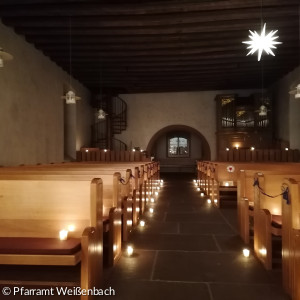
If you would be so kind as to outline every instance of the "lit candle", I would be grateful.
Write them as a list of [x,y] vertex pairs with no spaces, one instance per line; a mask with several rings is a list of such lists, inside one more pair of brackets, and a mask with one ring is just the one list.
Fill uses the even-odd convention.
[[265,256],[267,254],[267,250],[264,248],[262,248],[259,250],[260,254]]
[[130,256],[132,255],[134,250],[132,246],[128,246],[127,249],[127,255]]
[[149,208],[149,212],[152,214],[154,211],[154,209],[153,208]]
[[204,193],[203,192],[199,194],[201,195],[199,196],[204,197]]
[[69,225],[68,226],[68,231],[70,232],[74,232],[75,230],[75,225],[71,224]]
[[141,220],[139,224],[140,224],[141,227],[144,227],[145,225],[145,221],[143,220]]
[[244,250],[243,248],[243,253],[244,257],[249,257],[250,253],[250,250],[245,248]]
[[67,240],[68,235],[68,231],[64,229],[59,232],[59,236],[60,240]]
[[207,199],[207,203],[211,204],[211,199]]

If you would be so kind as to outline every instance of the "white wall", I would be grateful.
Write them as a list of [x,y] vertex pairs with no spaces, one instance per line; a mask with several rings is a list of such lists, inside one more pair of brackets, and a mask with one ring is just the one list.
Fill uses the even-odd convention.
[[214,100],[217,94],[230,93],[236,93],[241,96],[247,96],[258,91],[238,90],[234,91],[213,91],[191,92],[165,93],[133,94],[125,94],[120,96],[128,105],[128,129],[116,137],[125,142],[128,146],[146,148],[152,136],[161,129],[167,126],[176,125],[184,125],[192,127],[201,133],[209,143],[211,150],[211,158],[215,160],[216,154],[216,104]]
[[276,131],[275,133],[277,138],[290,143],[290,147],[293,149],[300,149],[300,99],[295,99],[294,95],[290,95],[289,91],[295,88],[300,82],[300,66],[299,66],[282,79],[274,84],[271,88],[272,92],[275,97],[276,106],[275,111],[275,116]]
[[[64,157],[64,102],[61,98],[69,81],[69,75],[33,46],[25,41],[23,37],[16,35],[13,30],[5,26],[0,21],[0,47],[14,56],[13,60],[5,63],[4,68],[0,68],[0,165],[15,165],[23,163],[27,164],[41,162],[41,163],[63,161]],[[76,136],[74,140],[73,153],[83,145],[90,143],[90,123],[92,119],[92,111],[89,105],[89,91],[73,79],[72,84],[78,96],[82,97],[76,108]]]

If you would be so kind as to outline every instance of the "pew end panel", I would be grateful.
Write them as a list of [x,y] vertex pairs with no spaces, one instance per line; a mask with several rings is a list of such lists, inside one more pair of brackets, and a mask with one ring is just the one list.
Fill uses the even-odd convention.
[[[0,225],[2,229],[0,233],[0,264],[34,265],[77,265],[81,260],[82,268],[80,287],[94,285],[96,289],[101,287],[102,277],[102,262],[103,258],[102,247],[102,181],[98,177],[90,181],[76,180],[60,180],[60,176],[48,178],[44,177],[40,180],[34,175],[16,175],[5,180],[5,175],[1,174],[0,179]],[[64,241],[59,241],[59,233],[62,228],[69,229],[68,239]],[[91,270],[89,260],[98,261],[93,265]],[[75,226],[75,230],[68,228],[68,225]],[[89,274],[96,274],[93,279]],[[63,246],[72,243],[67,247]]]
[[[285,195],[282,199],[282,218],[283,222],[282,231],[282,274],[283,286],[289,295],[293,297],[293,299],[299,299],[294,297],[300,296],[300,290],[299,286],[300,274],[299,254],[300,248],[299,238],[300,226],[300,186],[299,182],[294,179],[290,178],[284,180],[282,184],[283,188],[287,189],[287,193]],[[298,262],[296,261],[298,256]]]

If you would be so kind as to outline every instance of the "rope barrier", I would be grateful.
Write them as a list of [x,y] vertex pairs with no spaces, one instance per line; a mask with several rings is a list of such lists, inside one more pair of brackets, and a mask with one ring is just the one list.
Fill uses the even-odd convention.
[[281,190],[282,188],[282,193],[281,193],[277,195],[270,195],[264,192],[262,188],[259,185],[259,180],[257,179],[255,179],[253,185],[253,186],[257,186],[261,194],[262,194],[270,198],[276,198],[280,196],[283,196],[283,199],[287,201],[287,204],[289,204],[288,195],[288,187],[283,185],[282,184]]
[[129,183],[131,178],[135,178],[131,173],[130,176],[127,181],[126,183],[126,180],[124,178],[120,178],[120,180],[121,184],[126,185]]

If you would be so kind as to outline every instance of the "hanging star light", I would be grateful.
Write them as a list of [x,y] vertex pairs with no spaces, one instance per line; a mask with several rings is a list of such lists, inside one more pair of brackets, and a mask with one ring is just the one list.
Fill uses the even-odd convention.
[[274,36],[278,30],[272,31],[274,30],[270,31],[266,36],[266,24],[264,24],[263,28],[260,35],[255,31],[254,32],[250,30],[248,31],[252,34],[248,36],[251,40],[247,41],[243,41],[242,43],[250,45],[246,49],[251,49],[247,55],[255,53],[257,50],[258,54],[258,61],[260,61],[263,51],[264,51],[268,54],[275,56],[275,55],[271,49],[273,49],[278,48],[274,45],[279,44],[281,44],[281,42],[275,41],[279,36]]

